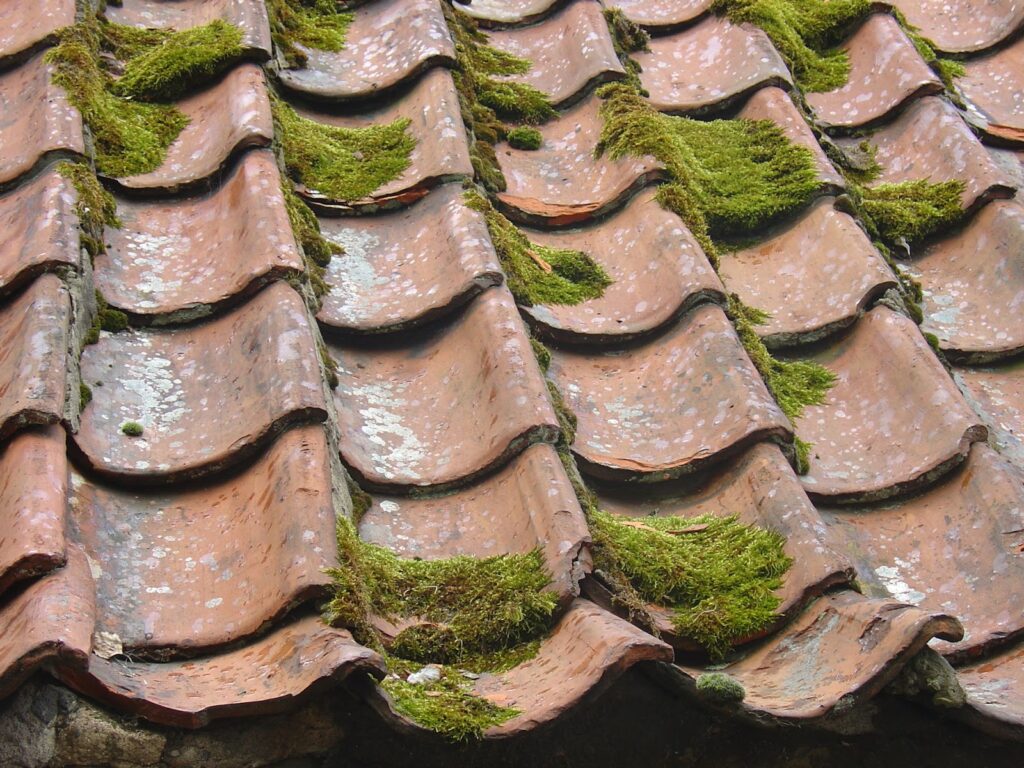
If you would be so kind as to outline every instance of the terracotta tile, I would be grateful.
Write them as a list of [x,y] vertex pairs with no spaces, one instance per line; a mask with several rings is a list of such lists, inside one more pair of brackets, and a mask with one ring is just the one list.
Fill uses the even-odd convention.
[[0,635],[0,699],[14,692],[21,683],[40,667],[58,664],[66,668],[83,668],[87,666],[93,637],[95,604],[88,564],[85,555],[75,547],[68,547],[67,566],[59,568],[30,585],[0,607],[0,623],[5,629]]
[[912,499],[883,506],[821,509],[837,541],[855,562],[861,582],[870,596],[888,597],[932,611],[944,611],[956,616],[965,626],[963,643],[932,642],[941,653],[976,656],[991,644],[1024,632],[1024,607],[1017,598],[1024,579],[1024,488],[1020,476],[993,450],[984,444],[975,444],[965,465],[940,485]]
[[335,519],[331,497],[330,454],[321,425],[290,429],[242,473],[204,487],[170,491],[132,492],[94,482],[73,474],[72,512],[75,534],[92,560],[98,601],[97,630],[116,635],[133,657],[158,658],[194,654],[241,640],[257,632],[301,602],[325,597],[330,580],[322,571],[336,564]]
[[985,132],[994,138],[1019,144],[1024,143],[1024,38],[1006,47],[998,50],[987,56],[973,58],[963,62],[967,74],[955,82]]
[[547,95],[556,106],[573,101],[577,94],[589,85],[623,77],[624,71],[615,52],[607,24],[603,16],[601,4],[592,0],[577,0],[558,13],[533,26],[490,33],[490,45],[531,62],[532,67],[526,74],[508,78],[514,81],[529,84]]
[[1024,469],[1024,361],[1017,359],[1006,364],[975,368],[957,367],[954,376],[965,397],[991,431],[991,442],[1002,454],[1014,462],[1019,468]]
[[55,171],[51,170],[0,198],[0,232],[5,233],[0,245],[0,295],[5,295],[20,288],[43,272],[55,271],[63,267],[78,268],[80,261],[79,222],[74,209],[78,197],[72,185]]
[[523,309],[547,335],[568,341],[595,342],[633,337],[653,330],[677,318],[702,300],[724,301],[724,289],[699,245],[678,217],[662,208],[656,201],[653,189],[640,192],[621,212],[588,228],[559,231],[525,230],[533,242],[553,247],[582,250],[603,266],[613,282],[601,297],[575,305],[537,305]]
[[[961,202],[965,208],[996,198],[1012,197],[1014,179],[990,157],[985,148],[968,127],[957,110],[948,102],[936,96],[915,101],[898,119],[870,135],[869,141],[877,147],[876,158],[882,173],[869,186],[928,178],[933,183],[961,178],[966,185]],[[859,143],[862,139],[854,139],[842,143]]]
[[90,657],[88,672],[59,671],[64,682],[89,697],[153,722],[174,727],[199,728],[213,720],[231,717],[247,717],[290,710],[313,691],[342,683],[349,675],[369,674],[380,677],[383,673],[383,661],[376,653],[357,644],[347,631],[327,627],[318,616],[310,616],[289,624],[242,648],[193,660],[169,662],[135,662],[119,659],[104,660],[94,655]]
[[769,86],[755,90],[736,117],[757,120],[769,120],[779,126],[790,141],[809,150],[813,156],[818,176],[824,184],[840,189],[845,188],[845,180],[828,159],[803,116],[796,107],[786,91],[777,87]]
[[130,189],[175,191],[210,179],[234,155],[249,147],[270,145],[273,135],[273,124],[264,76],[260,68],[249,63],[235,68],[216,84],[177,103],[177,108],[189,118],[190,122],[168,149],[165,160],[160,167],[150,173],[119,179],[121,185]]
[[1024,209],[1015,202],[994,201],[981,209],[965,228],[940,241],[928,245],[912,265],[912,271],[923,287],[924,330],[938,336],[941,347],[951,359],[979,362],[1011,354],[1024,348],[1024,332],[1019,321],[1024,305]]
[[463,555],[486,557],[510,553],[526,553],[542,547],[555,590],[566,603],[578,590],[577,582],[583,574],[579,560],[584,540],[589,542],[589,534],[583,514],[555,449],[548,444],[532,445],[502,469],[472,486],[448,495],[423,498],[375,495],[370,509],[360,521],[359,532],[362,539],[384,546],[406,558],[435,559]]
[[46,153],[84,153],[83,125],[80,114],[68,101],[64,91],[50,82],[51,69],[43,60],[43,54],[39,54],[20,66],[0,74],[0,190],[16,178],[28,172]]
[[764,85],[787,85],[792,82],[787,67],[763,31],[748,24],[735,25],[720,16],[710,16],[700,22],[677,33],[651,39],[649,52],[637,52],[631,56],[642,66],[641,83],[650,93],[650,103],[658,110],[671,112],[693,112],[728,102]]
[[439,0],[381,0],[355,8],[353,21],[348,29],[344,48],[338,53],[300,47],[308,57],[307,65],[302,68],[280,70],[281,81],[287,87],[318,98],[347,99],[371,96],[397,84],[416,73],[432,66],[455,64],[455,52]]
[[0,596],[15,582],[30,579],[64,565],[66,558],[65,526],[68,470],[65,449],[65,433],[58,425],[43,428],[24,430],[6,442],[0,450]]
[[[353,128],[389,123],[400,118],[411,119],[408,133],[416,139],[416,145],[410,154],[410,167],[397,178],[374,191],[371,198],[353,202],[357,205],[409,202],[423,196],[429,187],[456,177],[471,176],[473,172],[468,153],[468,140],[461,117],[458,96],[450,73],[444,68],[434,68],[423,76],[411,90],[382,106],[356,114],[337,115],[296,108],[297,112],[304,117],[332,125]],[[328,204],[334,201],[314,191],[299,187],[300,191],[318,202]]]
[[260,150],[247,153],[219,189],[197,198],[176,198],[158,201],[119,199],[118,216],[123,226],[106,231],[107,252],[95,258],[95,284],[111,305],[156,322],[167,322],[204,316],[244,292],[251,292],[273,279],[299,274],[304,266],[293,239],[281,189],[281,181],[273,152]]
[[20,0],[0,0],[0,60],[26,51],[49,39],[60,27],[69,26],[75,22],[76,5],[75,0],[57,0],[41,6],[28,5]]
[[649,180],[662,177],[664,172],[654,158],[610,160],[606,157],[596,158],[592,156],[604,123],[598,112],[601,101],[594,95],[580,104],[566,111],[558,118],[538,127],[544,141],[538,151],[514,150],[504,143],[497,148],[498,161],[507,181],[507,192],[498,195],[499,201],[516,217],[547,225],[571,224],[593,217],[610,209]]
[[689,473],[708,463],[717,462],[751,442],[770,438],[787,439],[791,428],[747,356],[723,311],[713,304],[694,309],[676,327],[658,339],[632,348],[598,354],[563,351],[553,352],[550,374],[579,420],[574,450],[586,472],[601,477],[654,481]]
[[535,20],[548,12],[565,4],[566,0],[472,0],[468,3],[458,3],[458,9],[468,14],[484,21],[507,23],[515,23]]
[[1021,739],[1024,735],[1024,644],[1020,643],[994,656],[957,669],[959,681],[967,695],[967,708],[972,714],[971,720],[978,726],[999,736]]
[[259,60],[269,58],[271,54],[271,41],[266,6],[259,0],[180,0],[170,3],[159,0],[123,0],[117,5],[110,4],[106,11],[106,16],[110,21],[135,27],[166,28],[182,30],[204,25],[216,20],[221,19],[240,28],[243,35],[243,44],[249,51],[250,56]]
[[[941,613],[930,613],[895,601],[866,599],[852,592],[842,592],[816,600],[796,621],[744,658],[721,669],[744,686],[747,694],[741,707],[755,715],[798,721],[821,717],[827,714],[842,700],[849,706],[854,706],[878,693],[933,636],[955,639],[962,631],[956,620]],[[683,667],[678,670],[683,678],[694,678],[704,670]]]
[[988,0],[980,4],[972,0],[887,0],[890,4],[900,9],[911,24],[919,28],[922,34],[933,42],[941,52],[972,52],[992,46],[1009,36],[1024,23],[1024,5],[1018,0]]
[[48,424],[58,422],[64,414],[68,335],[71,319],[71,303],[68,289],[55,275],[43,275],[0,308],[0,440],[28,424]]
[[926,483],[965,458],[972,442],[984,440],[987,434],[912,321],[881,305],[868,312],[847,336],[813,358],[835,373],[838,381],[821,406],[809,406],[796,426],[799,436],[812,444],[810,471],[801,478],[807,492],[817,498],[850,501],[885,498]]
[[358,217],[323,218],[320,223],[323,235],[344,248],[345,253],[333,256],[325,277],[332,286],[317,317],[322,323],[343,331],[366,333],[395,330],[419,324],[455,309],[504,279],[482,215],[467,208],[462,201],[463,190],[460,184],[445,184],[430,193],[419,202],[393,213]]
[[483,293],[454,321],[440,329],[404,339],[402,346],[366,349],[328,343],[333,358],[337,361],[340,383],[334,394],[341,434],[341,455],[369,484],[387,488],[418,486],[442,486],[470,479],[508,460],[532,441],[553,441],[557,431],[557,421],[521,320],[506,288],[494,288]]
[[680,25],[696,19],[709,11],[713,4],[713,0],[615,0],[615,6],[621,9],[630,20],[642,26],[649,27],[672,26]]
[[772,318],[756,329],[769,345],[778,346],[814,340],[854,322],[867,304],[896,283],[895,277],[852,217],[834,208],[834,198],[821,198],[797,220],[778,227],[760,244],[722,255],[720,273],[729,290],[737,293],[746,304],[769,312]]
[[[166,331],[133,331],[103,335],[99,342],[84,349],[81,366],[83,380],[92,387],[93,400],[83,413],[81,427],[74,440],[85,462],[98,472],[118,478],[120,482],[159,483],[204,474],[243,460],[285,427],[298,422],[324,420],[326,413],[319,359],[304,304],[298,294],[284,282],[275,282],[234,312],[199,326]],[[127,421],[139,422],[145,430],[141,437],[124,436],[120,427]]]
[[805,97],[822,125],[844,128],[853,128],[884,119],[908,100],[921,95],[942,92],[942,83],[923,60],[893,17],[886,14],[871,15],[841,48],[849,53],[850,73],[846,85],[832,91],[821,93],[808,93]]

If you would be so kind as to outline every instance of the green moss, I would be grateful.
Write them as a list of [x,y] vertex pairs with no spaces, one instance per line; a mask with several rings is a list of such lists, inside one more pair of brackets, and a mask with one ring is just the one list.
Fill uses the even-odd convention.
[[56,169],[59,174],[70,181],[77,194],[75,211],[79,221],[82,243],[92,259],[105,250],[103,237],[105,227],[118,228],[122,225],[117,216],[115,199],[103,186],[91,169],[86,164],[64,161],[56,164]]
[[558,420],[561,433],[559,440],[559,445],[570,446],[575,442],[576,432],[578,424],[576,415],[568,406],[556,384],[550,380],[546,380],[553,407]]
[[352,508],[351,519],[356,527],[369,510],[372,505],[372,497],[365,491],[349,476],[347,476],[347,485],[350,497],[352,501]]
[[275,97],[272,101],[275,122],[280,129],[279,135],[286,168],[294,178],[308,188],[339,202],[351,202],[366,198],[384,184],[397,178],[408,168],[415,141],[407,130],[410,120],[402,118],[389,123],[362,128],[344,128],[324,124],[301,117],[290,106]]
[[611,280],[602,267],[589,256],[581,251],[553,248],[533,243],[511,222],[501,214],[478,192],[471,190],[465,193],[464,198],[468,207],[484,214],[492,242],[502,264],[509,288],[518,303],[524,306],[539,304],[573,305],[601,296]]
[[603,13],[612,38],[614,49],[626,73],[626,81],[636,90],[643,95],[647,95],[639,78],[642,68],[629,54],[649,50],[649,35],[640,26],[629,20],[619,8],[606,8]]
[[935,183],[923,179],[891,184],[881,184],[871,188],[863,186],[857,190],[860,196],[860,212],[886,244],[913,243],[918,242],[959,222],[964,213],[960,203],[964,189],[964,181],[957,180]]
[[[301,249],[304,259],[305,270],[315,297],[318,301],[328,294],[331,286],[325,281],[326,269],[333,255],[342,253],[343,249],[322,235],[319,222],[313,212],[294,191],[286,181],[281,188],[294,238]],[[328,357],[324,361],[332,389],[337,386],[336,366],[327,364]]]
[[[323,371],[328,385],[332,390],[337,388],[339,384],[338,371],[338,367],[336,362],[330,354],[322,338],[318,338],[317,343],[318,351],[321,361]],[[325,289],[329,290],[329,286],[323,282]],[[322,295],[322,292],[316,295]],[[316,285],[313,289],[316,290]]]
[[551,354],[549,349],[543,344],[531,336],[530,341],[534,354],[543,373],[547,373],[551,362]]
[[353,15],[342,10],[343,3],[333,0],[268,0],[267,5],[269,13],[272,37],[276,46],[283,55],[288,65],[294,67],[306,66],[307,56],[298,46],[332,52],[341,51],[345,46],[348,29],[353,19]]
[[533,127],[525,126],[517,126],[509,131],[507,135],[508,143],[514,148],[522,150],[533,151],[539,149],[542,143],[542,137],[539,131]]
[[84,410],[87,405],[92,401],[93,395],[91,388],[86,383],[80,383],[79,387],[80,399],[80,410]]
[[745,698],[745,689],[738,681],[726,674],[719,672],[700,674],[696,681],[696,690],[699,695],[714,703],[724,705],[739,703]]
[[120,429],[123,434],[130,437],[138,437],[142,435],[144,431],[143,425],[134,421],[127,421],[122,424]]
[[98,289],[95,293],[96,311],[90,327],[86,332],[83,339],[84,344],[89,345],[98,342],[101,330],[113,333],[125,330],[128,326],[128,317],[124,312],[110,307]]

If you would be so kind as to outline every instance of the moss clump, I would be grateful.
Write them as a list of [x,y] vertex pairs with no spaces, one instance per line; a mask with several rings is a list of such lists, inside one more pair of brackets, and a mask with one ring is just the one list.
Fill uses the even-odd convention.
[[492,242],[502,264],[509,288],[518,303],[524,306],[539,304],[573,305],[601,296],[611,280],[603,268],[589,256],[581,251],[553,248],[533,243],[513,224],[501,214],[478,192],[471,190],[465,193],[464,198],[468,207],[484,214]]
[[115,199],[103,186],[89,167],[83,164],[64,161],[56,164],[56,171],[63,177],[69,180],[77,192],[75,211],[79,221],[82,243],[92,258],[105,251],[103,237],[105,227],[118,228],[122,225],[117,216]]
[[[343,249],[322,235],[319,222],[313,212],[294,191],[288,183],[284,183],[281,188],[294,238],[301,250],[304,259],[305,271],[317,302],[330,292],[331,287],[326,281],[326,270],[333,255],[342,253]],[[337,386],[336,366],[324,359],[325,366],[332,389]]]
[[539,149],[542,143],[542,137],[540,133],[537,129],[527,126],[517,126],[509,131],[507,135],[507,140],[510,146],[517,149],[531,151]]
[[92,322],[83,339],[84,344],[89,345],[97,342],[101,331],[115,333],[124,330],[128,327],[128,317],[124,312],[110,307],[98,289],[95,293],[96,311]]
[[626,73],[626,80],[637,92],[647,95],[641,84],[639,77],[642,70],[639,64],[630,57],[630,53],[649,50],[649,36],[647,32],[626,17],[620,8],[606,8],[603,13],[611,35],[614,49]]
[[122,424],[120,429],[123,434],[130,437],[138,437],[142,435],[144,431],[143,425],[135,421],[127,421]]
[[551,354],[549,349],[543,344],[531,336],[530,341],[534,354],[543,373],[547,373],[549,369],[551,361]]
[[702,697],[716,704],[727,705],[741,702],[745,697],[745,689],[740,683],[730,676],[720,672],[713,672],[700,675],[696,681],[696,691]]
[[92,401],[93,395],[91,388],[86,383],[80,383],[79,387],[80,401],[80,410],[84,410],[87,405]]
[[351,202],[366,198],[383,185],[399,177],[411,164],[410,156],[416,143],[408,131],[409,119],[399,119],[387,124],[360,128],[345,128],[328,125],[301,117],[287,104],[276,98],[272,100],[275,122],[280,129],[280,140],[287,169],[294,178],[308,188],[339,202]]
[[960,221],[964,213],[961,202],[965,182],[958,180],[935,183],[923,179],[891,184],[883,184],[873,187],[862,186],[858,189],[860,214],[867,220],[884,242],[888,244],[915,243],[935,234]]
[[343,11],[343,4],[337,0],[267,0],[273,41],[290,67],[303,67],[307,62],[307,56],[299,47],[335,52],[341,51],[345,46],[348,29],[354,17],[351,13]]

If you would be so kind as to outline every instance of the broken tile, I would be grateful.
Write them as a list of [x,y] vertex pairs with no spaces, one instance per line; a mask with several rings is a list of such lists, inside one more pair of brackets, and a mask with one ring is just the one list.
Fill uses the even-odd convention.
[[0,74],[0,136],[4,137],[0,145],[0,188],[31,170],[48,153],[82,154],[85,150],[81,115],[69,102],[64,91],[50,82],[51,67],[43,62],[43,54],[39,54],[20,66]]
[[967,74],[956,80],[957,86],[967,102],[970,114],[977,116],[982,130],[994,139],[1019,144],[1024,143],[1024,37],[1014,43],[989,55],[970,59],[963,62]]
[[598,477],[656,481],[689,473],[708,463],[717,462],[753,442],[766,439],[787,440],[792,430],[747,356],[724,312],[717,305],[705,305],[690,312],[677,326],[659,338],[634,347],[599,354],[552,350],[550,373],[579,422],[573,450],[586,472]]
[[5,438],[21,427],[32,424],[44,425],[59,422],[64,415],[68,337],[72,311],[69,293],[63,282],[53,274],[43,274],[21,293],[0,307],[0,439]]
[[1010,355],[1024,348],[1024,333],[1019,320],[1024,309],[1024,208],[1014,202],[994,201],[981,209],[962,230],[924,248],[921,255],[913,261],[911,271],[922,285],[924,296],[921,303],[925,318],[921,328],[938,336],[941,347],[950,359],[972,362],[982,362]]
[[511,553],[527,553],[539,547],[543,550],[552,585],[564,604],[577,592],[582,569],[578,561],[584,541],[589,541],[589,534],[583,514],[557,453],[552,445],[538,444],[529,447],[505,467],[474,485],[448,495],[423,498],[375,495],[372,505],[360,521],[359,532],[362,539],[386,547],[404,558],[436,559],[464,555],[482,558]]
[[442,182],[465,176],[472,176],[473,171],[468,152],[468,140],[460,113],[459,99],[449,70],[436,67],[423,76],[412,89],[382,106],[356,114],[331,114],[297,107],[295,111],[303,117],[322,123],[348,128],[357,128],[390,123],[401,118],[412,120],[407,132],[417,141],[410,155],[410,165],[400,176],[376,189],[368,199],[357,201],[334,201],[318,192],[300,186],[299,191],[327,208],[333,203],[342,203],[339,208],[364,205],[403,204],[422,197],[430,187]]
[[671,27],[691,22],[711,10],[714,0],[615,0],[614,7],[621,9],[628,19],[639,25],[646,27]]
[[460,2],[455,5],[457,9],[484,21],[506,23],[518,23],[532,21],[543,15],[552,9],[564,4],[565,0],[471,0],[471,2]]
[[244,64],[236,67],[217,83],[178,102],[175,106],[189,119],[189,123],[170,146],[160,167],[149,173],[118,179],[119,184],[129,189],[176,191],[205,182],[215,175],[230,159],[249,147],[270,145],[273,135],[273,124],[265,79],[261,69],[255,65]]
[[548,336],[569,341],[597,342],[630,338],[656,329],[678,317],[703,300],[724,301],[724,289],[699,245],[678,217],[662,208],[657,202],[653,190],[645,190],[632,199],[622,211],[587,228],[553,231],[523,230],[532,242],[549,247],[580,250],[588,254],[605,269],[612,281],[602,296],[576,305],[537,305],[521,308]]
[[[81,366],[83,381],[92,387],[93,399],[83,413],[81,427],[74,440],[85,462],[96,471],[124,482],[153,484],[194,477],[241,461],[295,422],[324,421],[326,413],[319,357],[303,300],[290,286],[278,280],[232,313],[198,326],[162,331],[131,331],[106,335],[83,351]],[[124,434],[121,427],[129,421],[143,425],[143,435],[135,437]]]
[[66,561],[65,521],[66,515],[68,470],[65,449],[65,433],[58,425],[24,430],[4,443],[0,451],[0,597],[14,583],[39,576],[63,565]]
[[595,158],[593,154],[604,123],[599,114],[600,99],[593,95],[580,104],[566,111],[560,117],[538,127],[544,141],[537,151],[516,150],[503,143],[497,149],[498,161],[507,182],[507,191],[498,195],[498,200],[509,209],[510,215],[548,226],[576,223],[608,211],[649,180],[663,177],[664,171],[654,158],[624,158],[613,161],[606,157]]
[[985,730],[1000,736],[1021,739],[1024,733],[1024,643],[1019,643],[1000,653],[957,669],[958,679],[967,696],[967,709],[970,714],[969,721]]
[[954,376],[966,399],[991,431],[992,443],[1002,454],[1014,462],[1018,468],[1024,470],[1024,361],[1019,358],[1004,364],[973,368],[959,367],[954,369]]
[[777,227],[759,244],[722,254],[719,271],[729,290],[738,294],[744,303],[769,313],[772,317],[755,329],[770,347],[815,340],[854,322],[867,304],[896,284],[896,278],[881,258],[862,229],[851,216],[835,209],[833,198],[821,198],[797,220]]
[[575,96],[589,85],[623,77],[625,73],[616,53],[600,4],[591,0],[578,0],[535,26],[489,33],[489,45],[526,60],[532,65],[528,72],[507,79],[533,86],[548,96],[552,103],[557,106],[573,101]]
[[845,502],[882,499],[928,483],[965,458],[973,442],[985,440],[987,433],[913,322],[882,305],[865,314],[847,336],[811,358],[836,374],[837,381],[822,405],[808,406],[796,425],[798,436],[812,444],[809,472],[801,478],[807,492],[817,499]]
[[902,11],[910,24],[920,29],[921,34],[932,42],[939,51],[968,53],[991,47],[1008,37],[1024,23],[1024,5],[1018,0],[987,0],[981,4],[974,0],[887,0],[890,4]]
[[75,23],[76,5],[75,0],[54,0],[43,5],[27,4],[20,0],[0,0],[0,59],[4,59],[30,50],[52,38],[55,32],[61,28]]
[[74,209],[77,199],[77,194],[69,181],[51,169],[37,178],[0,197],[0,232],[4,233],[0,245],[0,295],[7,295],[35,279],[40,273],[58,270],[62,267],[78,268],[80,261],[79,222]]
[[239,474],[200,488],[132,492],[73,475],[72,515],[75,533],[91,560],[98,601],[97,630],[116,635],[123,648],[135,657],[162,659],[216,649],[253,635],[302,602],[326,597],[330,580],[323,570],[336,565],[335,519],[331,497],[330,453],[322,426],[297,427],[282,434],[265,453]]
[[379,677],[383,674],[383,661],[378,654],[356,643],[348,631],[327,627],[318,616],[308,616],[287,625],[241,648],[193,660],[166,662],[136,662],[118,658],[107,660],[91,655],[87,672],[59,669],[60,676],[65,683],[89,697],[152,722],[182,728],[199,728],[216,719],[260,715],[290,710],[312,691],[340,683],[352,674],[368,674]]
[[447,27],[439,0],[379,0],[355,8],[342,51],[333,52],[297,46],[309,58],[305,67],[281,69],[280,76],[282,85],[318,98],[335,100],[365,97],[375,95],[432,66],[455,66],[455,49]]
[[941,81],[924,61],[894,18],[888,14],[877,13],[870,16],[840,48],[849,53],[850,71],[846,84],[832,91],[806,94],[806,99],[822,125],[841,128],[854,128],[882,120],[910,99],[927,94],[940,93],[943,89]]
[[419,202],[393,213],[355,217],[322,218],[320,222],[322,234],[345,249],[343,254],[333,256],[325,277],[331,288],[317,317],[323,324],[339,330],[363,333],[390,331],[421,324],[461,306],[490,286],[501,284],[503,276],[482,215],[467,208],[462,199],[463,190],[460,184],[444,184]]
[[475,299],[461,315],[444,327],[405,337],[401,346],[370,349],[344,346],[339,342],[328,342],[331,355],[338,364],[339,385],[335,391],[343,459],[370,485],[399,490],[411,486],[444,486],[469,480],[506,462],[533,441],[554,441],[558,424],[520,316],[506,288],[491,288]]
[[749,24],[734,25],[721,16],[709,16],[697,24],[674,34],[650,39],[649,52],[638,52],[631,55],[642,68],[640,78],[644,88],[650,92],[650,103],[658,110],[668,112],[693,112],[728,103],[764,85],[790,85],[791,78],[785,63],[763,31]]
[[122,226],[106,230],[107,250],[95,258],[94,281],[106,300],[115,307],[161,324],[208,315],[220,306],[275,279],[298,275],[304,266],[292,236],[274,153],[261,150],[247,153],[218,189],[200,197],[159,200],[118,199],[117,213]]

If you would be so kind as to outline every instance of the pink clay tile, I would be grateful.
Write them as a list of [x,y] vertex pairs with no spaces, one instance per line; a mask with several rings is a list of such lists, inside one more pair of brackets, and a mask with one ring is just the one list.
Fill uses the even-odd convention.
[[0,0],[0,60],[23,53],[52,38],[59,29],[75,24],[76,4],[75,0],[57,0],[45,3],[26,3],[22,0]]

